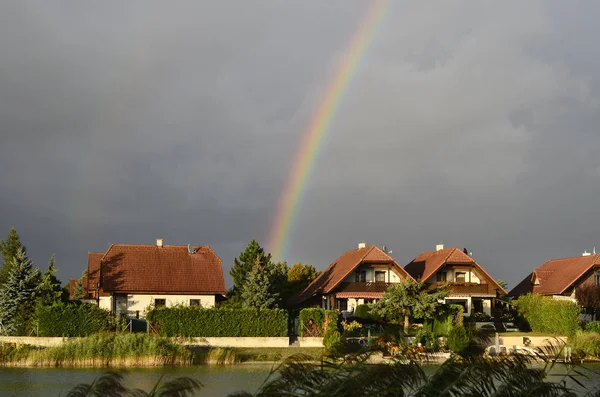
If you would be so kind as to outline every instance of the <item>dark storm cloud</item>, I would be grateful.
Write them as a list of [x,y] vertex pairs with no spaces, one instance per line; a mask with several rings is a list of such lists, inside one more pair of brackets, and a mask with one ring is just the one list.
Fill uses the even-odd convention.
[[[112,2],[60,5],[37,1],[0,5],[0,181],[0,229],[15,225],[40,267],[54,251],[63,279],[78,275],[86,262],[86,252],[103,250],[111,243],[152,243],[157,236],[172,244],[211,244],[224,260],[225,270],[252,237],[265,242],[277,201],[301,138],[367,7],[362,1],[296,2],[263,1],[259,2]],[[468,248],[493,275],[514,283],[548,258],[576,255],[596,244],[600,166],[597,154],[600,144],[598,102],[600,51],[594,43],[598,30],[592,17],[598,13],[596,2],[580,3],[576,8],[560,2],[462,3],[394,2],[359,66],[342,101],[308,187],[292,237],[288,261],[313,262],[321,269],[360,240],[391,246],[398,261],[404,264],[439,241]]]

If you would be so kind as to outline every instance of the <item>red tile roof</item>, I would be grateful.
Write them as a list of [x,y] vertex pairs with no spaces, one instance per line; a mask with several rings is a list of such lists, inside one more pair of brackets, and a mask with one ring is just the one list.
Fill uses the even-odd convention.
[[335,288],[359,266],[364,263],[388,263],[393,266],[398,273],[403,278],[411,278],[409,274],[391,257],[376,246],[368,246],[368,247],[347,251],[336,260],[325,270],[308,286],[298,295],[292,298],[290,302],[297,303],[302,302],[317,294],[329,294]]
[[484,275],[488,278],[488,281],[494,284],[498,288],[500,292],[506,294],[506,292],[472,257],[466,254],[461,250],[455,247],[434,251],[424,252],[419,255],[404,268],[414,278],[426,281],[436,274],[439,269],[445,265],[473,265]]
[[551,260],[534,270],[533,275],[530,279],[532,283],[536,278],[540,285],[533,285],[533,292],[546,295],[557,295],[562,294],[571,287],[586,273],[591,270],[596,266],[600,266],[600,254]]
[[221,260],[209,246],[193,246],[193,253],[188,252],[188,246],[125,245],[121,244],[112,244],[101,259],[101,282],[102,290],[106,292],[141,293],[190,294],[225,294],[226,290]]

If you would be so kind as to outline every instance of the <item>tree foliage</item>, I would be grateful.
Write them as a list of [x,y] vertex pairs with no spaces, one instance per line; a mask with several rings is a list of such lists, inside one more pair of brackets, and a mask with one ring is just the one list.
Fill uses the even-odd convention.
[[0,322],[2,325],[3,331],[9,335],[14,335],[27,332],[24,328],[28,326],[33,316],[37,288],[41,278],[39,270],[33,266],[32,262],[26,255],[24,249],[20,248],[15,257],[11,258],[10,269],[7,280],[0,290]]
[[86,336],[103,331],[114,331],[116,327],[116,323],[113,315],[109,312],[93,304],[83,303],[65,303],[59,302],[52,305],[38,305],[36,308],[36,317],[39,336],[50,336],[77,337]]
[[318,277],[319,273],[313,265],[304,265],[300,263],[295,263],[289,270],[287,274],[287,287],[283,298],[285,301],[305,289],[314,279]]
[[261,263],[259,258],[257,258],[255,265],[242,287],[241,298],[242,296],[242,305],[245,307],[255,307],[261,309],[277,307],[280,299],[279,293],[275,291],[275,286],[272,282],[269,272],[269,268],[264,268]]
[[234,264],[230,270],[230,274],[233,280],[233,289],[229,292],[228,297],[231,298],[239,297],[241,294],[242,288],[249,276],[257,261],[265,268],[267,267],[271,260],[271,254],[266,254],[263,248],[258,243],[256,240],[252,240],[234,261]]
[[380,300],[370,308],[373,313],[399,323],[404,322],[404,328],[406,333],[410,325],[410,317],[421,319],[431,319],[440,305],[439,301],[448,296],[449,292],[447,286],[443,285],[429,289],[425,282],[408,279],[398,283],[392,284],[384,294]]
[[575,296],[579,304],[586,309],[589,314],[595,314],[600,308],[600,285],[590,283],[586,283],[576,288],[575,292]]
[[57,269],[54,267],[54,255],[52,255],[48,267],[44,273],[41,282],[38,287],[37,298],[37,303],[40,305],[50,306],[61,301],[62,291],[63,289],[60,282],[55,275]]
[[0,288],[5,284],[8,278],[13,262],[13,258],[16,256],[20,248],[26,254],[26,248],[21,244],[19,235],[14,227],[12,227],[6,239],[0,241],[0,253],[2,256],[2,269],[0,269]]

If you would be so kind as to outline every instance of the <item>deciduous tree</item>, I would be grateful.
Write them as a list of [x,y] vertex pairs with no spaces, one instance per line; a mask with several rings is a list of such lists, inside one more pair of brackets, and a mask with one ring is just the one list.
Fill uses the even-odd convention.
[[389,320],[395,320],[399,322],[404,322],[404,329],[407,333],[410,325],[410,316],[421,319],[430,318],[433,316],[440,305],[439,301],[448,296],[449,292],[447,286],[443,285],[431,289],[423,282],[408,279],[402,282],[392,284],[377,303],[372,306],[371,310],[372,312]]

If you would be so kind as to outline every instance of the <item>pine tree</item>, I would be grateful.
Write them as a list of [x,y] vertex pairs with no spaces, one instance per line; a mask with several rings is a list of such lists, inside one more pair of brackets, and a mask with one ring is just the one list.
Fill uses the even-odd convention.
[[87,277],[87,270],[84,270],[81,277],[76,282],[74,288],[72,300],[79,300],[84,298],[83,279],[85,277]]
[[24,249],[20,248],[15,256],[10,262],[10,272],[6,282],[0,290],[0,322],[3,332],[9,335],[14,335],[22,331],[26,324],[33,316],[35,296],[36,291],[41,278],[39,270],[33,266],[32,262],[26,255]]
[[48,306],[61,301],[63,289],[60,282],[55,275],[56,271],[54,264],[54,255],[52,255],[48,267],[44,273],[42,280],[38,287],[37,300],[38,304]]
[[246,247],[244,251],[240,253],[239,258],[234,258],[234,266],[230,269],[230,274],[233,280],[234,286],[232,290],[228,293],[228,298],[235,300],[240,298],[243,287],[258,259],[262,267],[267,267],[271,260],[271,254],[265,254],[264,249],[260,246],[256,240],[252,240]]
[[12,267],[13,259],[17,254],[20,248],[26,254],[26,248],[21,244],[19,235],[14,227],[12,227],[9,232],[8,237],[4,240],[0,240],[0,253],[2,256],[2,268],[0,271],[0,288],[5,284]]
[[276,307],[279,299],[279,295],[277,292],[273,292],[273,285],[268,269],[263,266],[259,257],[257,257],[255,263],[255,264],[242,287],[241,293],[242,303],[243,307],[269,308]]

